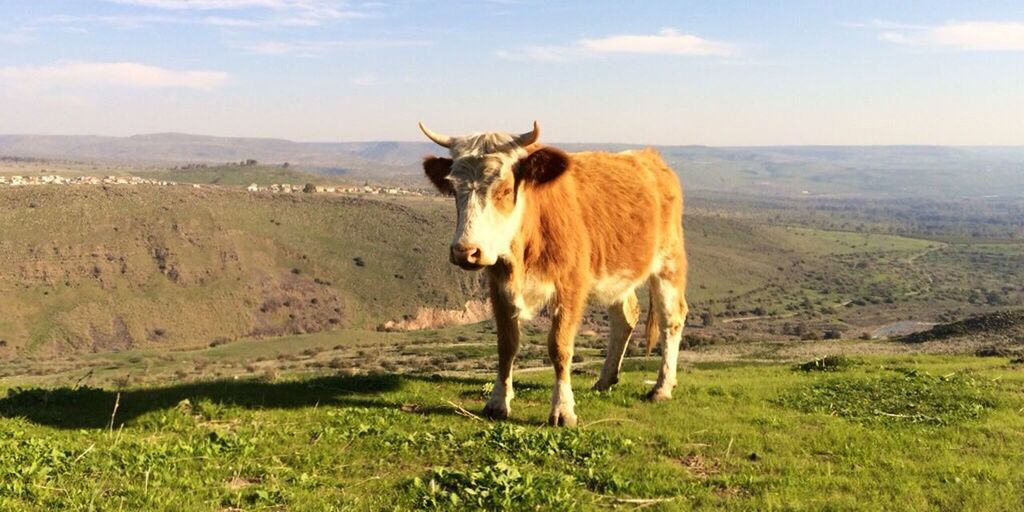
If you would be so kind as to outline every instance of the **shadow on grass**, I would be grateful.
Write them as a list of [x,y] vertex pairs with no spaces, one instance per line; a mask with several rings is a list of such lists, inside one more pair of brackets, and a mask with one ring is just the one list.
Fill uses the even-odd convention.
[[[49,389],[37,388],[12,388],[0,402],[0,418],[23,418],[38,424],[63,429],[98,429],[110,427],[114,404],[118,404],[113,425],[120,425],[152,411],[173,408],[185,399],[195,403],[206,400],[217,404],[255,409],[293,409],[318,406],[354,407],[404,409],[402,400],[386,398],[384,394],[402,390],[409,382],[422,381],[463,385],[482,386],[490,380],[473,378],[387,374],[360,376],[333,376],[294,381],[274,382],[222,380],[118,391],[86,387]],[[457,415],[455,408],[440,406],[423,406],[412,409],[414,414],[442,415]]]

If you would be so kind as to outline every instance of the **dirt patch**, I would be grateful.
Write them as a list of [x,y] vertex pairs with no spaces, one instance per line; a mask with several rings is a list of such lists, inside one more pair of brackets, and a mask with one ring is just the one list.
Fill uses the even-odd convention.
[[693,476],[699,479],[705,479],[716,474],[720,473],[720,464],[716,459],[710,458],[702,454],[693,454],[682,457],[679,461],[688,472]]
[[876,339],[910,335],[931,329],[937,324],[929,322],[909,321],[896,321],[877,328],[870,333],[871,338]]
[[451,326],[463,325],[482,321],[491,317],[491,310],[488,302],[477,300],[472,300],[465,303],[464,307],[459,310],[450,310],[426,307],[418,309],[415,315],[409,315],[400,321],[389,321],[379,326],[377,330],[390,331],[407,331],[440,328]]

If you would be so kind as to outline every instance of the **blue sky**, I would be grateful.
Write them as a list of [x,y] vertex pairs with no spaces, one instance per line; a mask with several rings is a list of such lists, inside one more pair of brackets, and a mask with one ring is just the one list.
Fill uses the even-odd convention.
[[228,0],[0,0],[0,133],[96,134],[117,135],[173,131],[216,135],[278,137],[311,141],[372,140],[419,140],[418,119],[441,132],[524,131],[539,119],[546,140],[726,145],[809,144],[1024,144],[1024,2],[733,1],[559,2],[524,0],[460,1]]

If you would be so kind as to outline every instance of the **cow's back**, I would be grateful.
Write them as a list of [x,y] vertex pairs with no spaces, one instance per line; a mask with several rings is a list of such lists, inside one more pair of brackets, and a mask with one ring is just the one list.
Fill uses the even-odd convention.
[[681,240],[682,192],[677,176],[664,162],[657,151],[649,149],[619,153],[589,152],[571,154],[572,164],[570,171],[580,204],[580,209],[591,244],[591,264],[595,277],[620,277],[627,280],[645,278],[666,251],[678,246]]

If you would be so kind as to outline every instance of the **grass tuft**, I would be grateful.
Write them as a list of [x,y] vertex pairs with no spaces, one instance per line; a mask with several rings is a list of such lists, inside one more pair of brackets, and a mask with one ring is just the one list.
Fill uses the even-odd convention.
[[935,376],[925,372],[910,369],[899,371],[897,375],[850,378],[833,378],[784,396],[781,402],[802,412],[828,414],[867,424],[896,424],[946,426],[978,419],[986,412],[997,406],[988,385],[962,374]]

